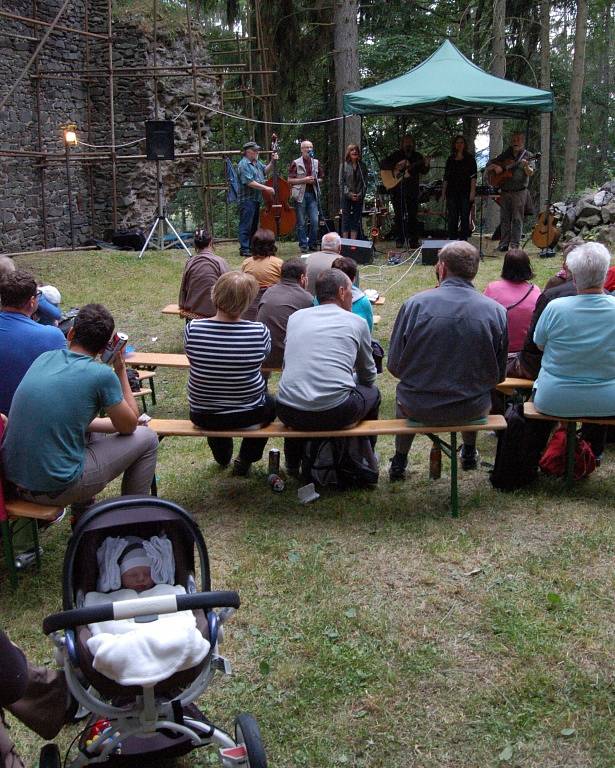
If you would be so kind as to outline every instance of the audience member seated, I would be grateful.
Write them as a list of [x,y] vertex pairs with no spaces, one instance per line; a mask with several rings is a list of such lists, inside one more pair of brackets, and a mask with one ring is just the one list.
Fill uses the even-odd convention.
[[[122,355],[117,355],[111,367],[95,361],[95,357],[105,348],[114,330],[114,320],[106,308],[98,304],[90,304],[81,308],[68,335],[68,348],[45,352],[34,361],[15,392],[2,451],[5,474],[19,496],[35,503],[64,506],[72,504],[74,513],[81,512],[109,482],[123,473],[121,494],[147,494],[154,476],[158,445],[157,434],[146,427],[137,426],[139,411],[130,388]],[[109,418],[95,418],[103,408]]]
[[[352,283],[344,273],[336,269],[321,271],[316,283],[316,297],[320,305],[295,312],[288,320],[283,372],[280,380],[277,407],[278,416],[283,423],[293,428],[306,430],[329,429],[340,429],[365,419],[377,419],[381,393],[375,385],[376,373],[368,327],[362,318],[352,314]],[[286,441],[285,450],[287,467],[291,473],[298,471],[302,448],[301,441],[293,439]]]
[[317,278],[322,271],[330,269],[333,261],[341,254],[341,238],[337,232],[329,232],[324,235],[321,242],[321,251],[311,252],[307,258],[307,290],[314,296],[316,292],[315,289]]
[[576,295],[576,287],[564,259],[562,271],[567,277],[563,281],[558,279],[550,288],[546,288],[537,300],[522,348],[517,354],[509,357],[507,365],[507,376],[515,378],[536,379],[540,370],[542,355],[542,351],[536,345],[533,338],[534,330],[539,319],[546,306],[555,299],[563,297]]
[[[185,330],[185,351],[190,363],[188,387],[188,397],[191,421],[197,426],[210,430],[223,430],[269,424],[275,418],[275,401],[266,391],[266,384],[260,368],[272,349],[269,330],[261,323],[241,318],[258,293],[258,284],[253,275],[232,271],[220,276],[213,289],[212,298],[217,312],[212,318],[189,321]],[[267,439],[244,439],[233,467],[233,475],[247,475],[252,463],[261,459]],[[233,451],[233,438],[209,437],[208,442],[217,463],[224,468],[230,463]]]
[[333,261],[331,267],[342,271],[348,276],[352,283],[352,312],[365,320],[371,333],[373,329],[373,312],[371,303],[364,293],[354,284],[357,276],[358,270],[356,261],[349,257],[340,256]]
[[260,299],[266,290],[280,281],[283,260],[275,255],[277,251],[274,233],[267,229],[259,228],[252,237],[251,246],[251,256],[243,260],[240,270],[255,277],[259,286],[259,292],[244,314],[244,319],[252,321],[256,319]]
[[40,287],[41,295],[39,299],[38,309],[35,318],[37,322],[43,325],[52,325],[57,326],[62,317],[62,311],[60,307],[62,298],[59,290],[54,285],[45,285]]
[[[172,676],[175,672],[193,667],[202,661],[210,649],[210,645],[197,628],[196,620],[192,611],[181,611],[170,614],[160,614],[155,621],[139,622],[134,619],[107,620],[87,625],[92,635],[87,640],[87,646],[93,657],[93,667],[107,677],[124,685],[153,685]],[[175,563],[172,542],[164,536],[153,536],[149,539],[129,536],[106,538],[97,550],[96,558],[98,565],[97,590],[85,594],[84,607],[135,599],[186,594],[185,587],[175,584]]]
[[[492,390],[505,376],[508,343],[506,313],[500,305],[478,292],[471,282],[478,272],[479,256],[477,249],[463,240],[447,244],[440,252],[436,267],[440,287],[418,293],[403,303],[395,322],[390,343],[387,368],[399,381],[396,391],[396,417],[407,417],[423,424],[438,425],[461,424],[486,417],[490,411]],[[404,480],[408,455],[413,439],[413,435],[398,435],[389,474],[391,480]],[[476,433],[462,433],[461,463],[464,470],[477,469],[479,456],[475,446]]]
[[262,365],[266,368],[278,368],[282,366],[288,318],[296,311],[312,306],[313,300],[312,295],[305,289],[306,283],[306,267],[305,260],[298,258],[293,258],[284,262],[281,269],[281,282],[267,289],[261,298],[258,309],[257,320],[267,326],[271,335],[271,352]]
[[8,414],[17,387],[32,364],[41,354],[50,350],[62,349],[66,347],[66,340],[59,328],[43,326],[32,320],[32,315],[36,312],[39,301],[39,292],[34,278],[28,273],[22,270],[16,270],[4,274],[0,281],[0,372],[0,412]]
[[[577,295],[561,298],[548,304],[539,319],[534,332],[534,342],[543,352],[540,372],[536,380],[534,400],[537,410],[550,415],[569,417],[575,416],[606,417],[615,415],[615,336],[612,331],[615,326],[615,297],[604,292],[604,283],[610,263],[610,254],[604,245],[591,242],[577,247],[567,257],[567,266],[576,285]],[[593,441],[592,446],[598,458],[602,452],[602,446]]]
[[180,309],[192,316],[211,317],[216,312],[211,296],[211,290],[219,277],[230,270],[226,260],[216,255],[211,245],[212,237],[205,229],[196,229],[194,237],[195,254],[185,263],[179,294],[179,305]]
[[[27,727],[37,733],[42,739],[51,740],[59,733],[65,723],[71,722],[77,708],[77,703],[69,693],[63,671],[30,664],[21,650],[11,642],[5,633],[0,629],[0,707],[7,710]],[[24,764],[13,743],[4,717],[0,717],[0,767],[5,768],[24,768]]]
[[485,295],[495,300],[505,308],[507,314],[509,345],[509,354],[520,352],[522,348],[536,303],[541,292],[539,287],[529,282],[534,275],[531,266],[528,254],[520,249],[510,249],[505,255],[500,280],[489,283],[484,291]]

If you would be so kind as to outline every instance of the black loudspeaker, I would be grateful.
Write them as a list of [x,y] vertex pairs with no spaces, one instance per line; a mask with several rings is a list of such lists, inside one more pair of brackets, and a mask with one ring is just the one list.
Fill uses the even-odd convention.
[[146,132],[146,151],[147,159],[152,161],[161,160],[174,160],[174,125],[173,121],[167,120],[153,120],[145,122]]
[[439,252],[446,244],[456,241],[444,239],[439,240],[433,239],[422,240],[422,245],[421,264],[426,265],[433,265],[437,264]]
[[341,238],[341,255],[352,258],[359,264],[371,264],[374,260],[374,247],[372,241],[347,239]]

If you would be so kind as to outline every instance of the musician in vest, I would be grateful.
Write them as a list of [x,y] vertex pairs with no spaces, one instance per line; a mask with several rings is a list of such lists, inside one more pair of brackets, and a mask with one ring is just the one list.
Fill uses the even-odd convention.
[[250,247],[251,239],[258,227],[259,222],[260,202],[262,196],[273,198],[274,194],[273,188],[266,185],[266,179],[273,167],[273,161],[278,159],[277,153],[273,153],[269,164],[265,165],[259,158],[259,152],[261,148],[255,141],[248,141],[243,146],[244,155],[237,165],[237,172],[239,183],[238,199],[239,215],[239,233],[240,255],[248,258],[251,254]]
[[430,167],[430,158],[423,155],[416,151],[414,138],[410,133],[403,136],[400,148],[389,155],[383,160],[380,167],[382,171],[390,171],[400,180],[391,191],[394,211],[396,246],[401,247],[405,245],[412,247],[418,247],[418,226],[417,217],[419,197],[419,176],[428,172]]
[[525,148],[525,135],[521,132],[514,132],[511,137],[511,144],[505,151],[489,162],[486,170],[490,174],[490,178],[505,171],[510,171],[510,176],[502,180],[499,186],[501,191],[500,202],[500,225],[501,229],[499,250],[504,252],[510,249],[518,249],[522,238],[522,231],[529,179],[534,174],[534,169],[529,160],[530,154]]
[[313,143],[307,139],[301,142],[301,156],[293,161],[290,166],[288,176],[288,183],[292,186],[291,195],[296,209],[297,219],[297,235],[301,252],[306,253],[317,250],[319,214],[318,198],[319,194],[319,183],[324,177],[321,163],[314,156]]

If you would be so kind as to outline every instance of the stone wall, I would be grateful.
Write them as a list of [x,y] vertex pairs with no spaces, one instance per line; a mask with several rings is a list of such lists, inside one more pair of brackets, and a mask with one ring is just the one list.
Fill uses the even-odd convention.
[[[67,175],[61,126],[74,121],[80,140],[93,145],[111,145],[109,81],[105,73],[90,78],[76,77],[89,60],[89,68],[106,72],[108,64],[108,48],[106,40],[87,38],[69,32],[53,31],[39,57],[0,113],[2,132],[2,149],[40,151],[59,156],[42,162],[36,157],[0,158],[0,183],[4,192],[0,200],[0,251],[6,252],[47,247],[65,247],[70,245]],[[76,161],[70,162],[75,244],[85,243],[93,237],[106,238],[112,228],[113,193],[111,160]],[[116,154],[144,154],[145,120],[155,118],[153,79],[145,73],[136,77],[114,76],[115,144],[141,140],[137,145],[118,149]],[[127,160],[117,162],[117,225],[149,227],[157,212],[156,163]],[[150,32],[144,22],[128,17],[114,22],[113,67],[139,68],[153,64],[153,45]],[[35,36],[27,23],[0,18],[0,25],[16,36],[3,37],[3,55],[0,59],[0,98],[19,75],[37,44],[19,37],[43,36],[45,28],[40,26]],[[192,77],[158,79],[159,119],[172,118],[193,98]],[[159,31],[157,65],[190,63],[188,40],[176,32],[172,38]],[[197,159],[161,163],[166,198],[170,198],[184,181],[198,177]],[[199,151],[195,115],[189,110],[176,122],[175,153]],[[107,0],[87,0],[88,29],[103,34],[107,31]],[[86,3],[73,3],[59,24],[84,29]],[[198,79],[198,101],[218,103],[215,82],[207,77]],[[4,0],[3,9],[29,18],[32,14],[32,0]],[[52,22],[63,0],[40,1],[37,18]],[[72,71],[72,79],[36,78],[37,66],[40,71]],[[207,60],[205,42],[196,35],[195,58],[201,63]],[[71,151],[72,158],[101,151],[81,145]],[[203,145],[209,141],[209,125],[204,122]]]

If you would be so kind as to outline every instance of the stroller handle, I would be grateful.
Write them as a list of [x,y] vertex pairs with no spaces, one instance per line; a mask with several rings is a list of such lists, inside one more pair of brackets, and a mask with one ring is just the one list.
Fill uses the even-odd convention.
[[58,630],[72,628],[98,622],[132,618],[142,616],[172,613],[185,610],[210,609],[221,607],[239,608],[240,602],[238,593],[234,591],[213,591],[186,595],[162,595],[107,603],[64,611],[47,616],[43,621],[43,632],[47,635]]

